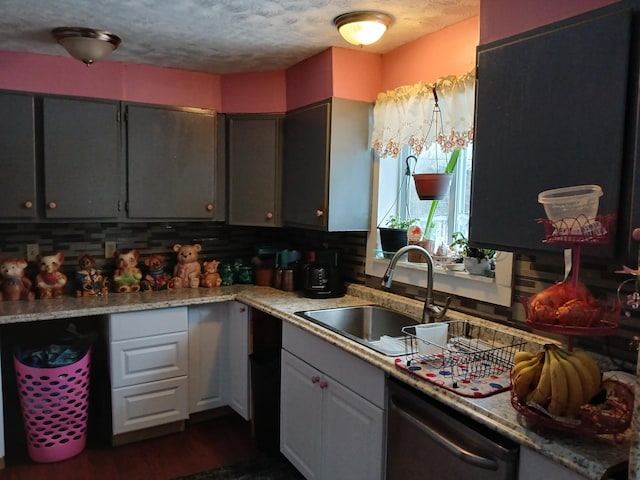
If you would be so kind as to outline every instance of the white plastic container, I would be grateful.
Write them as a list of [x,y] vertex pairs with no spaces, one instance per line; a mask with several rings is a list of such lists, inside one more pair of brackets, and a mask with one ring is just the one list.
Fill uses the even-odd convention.
[[539,193],[538,198],[538,202],[542,204],[549,220],[555,223],[562,222],[569,223],[582,216],[586,217],[587,221],[594,221],[597,215],[599,206],[599,199],[603,194],[601,187],[598,185],[580,185],[548,190]]
[[431,324],[421,324],[415,326],[415,332],[418,339],[418,353],[422,355],[427,355],[442,354],[442,349],[447,347],[448,329],[449,325],[446,323],[433,323]]

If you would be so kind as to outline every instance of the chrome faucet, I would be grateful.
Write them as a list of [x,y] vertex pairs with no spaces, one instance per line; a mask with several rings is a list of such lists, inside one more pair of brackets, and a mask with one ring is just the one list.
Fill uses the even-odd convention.
[[443,318],[451,301],[450,297],[447,298],[444,308],[433,304],[433,277],[434,265],[433,258],[427,250],[418,245],[408,245],[399,249],[392,257],[381,282],[383,288],[390,288],[391,286],[396,265],[400,258],[408,252],[413,250],[417,251],[423,255],[427,261],[427,287],[426,296],[422,314],[422,323],[432,323]]

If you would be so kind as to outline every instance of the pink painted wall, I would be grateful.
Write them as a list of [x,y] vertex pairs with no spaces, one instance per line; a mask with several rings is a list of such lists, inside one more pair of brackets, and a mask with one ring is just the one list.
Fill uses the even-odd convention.
[[428,35],[424,36],[413,42],[400,47],[384,55],[382,59],[382,66],[381,91],[391,90],[400,86],[414,84],[421,81],[432,82],[443,76],[462,74],[475,69],[475,51],[478,44],[480,22],[479,17],[473,17],[464,21]]
[[333,96],[363,101],[373,101],[381,90],[380,83],[382,76],[382,55],[345,48],[332,48]]
[[0,89],[36,92],[74,96],[115,99],[135,102],[207,108],[221,110],[221,96],[220,75],[150,66],[104,61],[88,67],[76,60],[70,58],[14,52],[0,51]]
[[480,43],[484,44],[538,27],[559,20],[573,16],[616,2],[616,0],[488,0],[481,0],[480,5]]
[[287,112],[287,95],[286,74],[285,70],[232,74],[224,74],[221,79],[222,101],[222,111],[226,113],[244,113],[248,112],[259,113],[276,113]]
[[332,49],[328,49],[299,63],[286,70],[287,100],[287,110],[291,110],[311,103],[331,97],[333,92],[332,69]]

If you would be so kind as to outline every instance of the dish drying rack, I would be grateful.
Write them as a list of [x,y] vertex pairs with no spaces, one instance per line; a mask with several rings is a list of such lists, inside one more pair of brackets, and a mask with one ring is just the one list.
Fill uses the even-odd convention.
[[[443,371],[451,378],[453,388],[457,388],[456,382],[466,382],[480,378],[503,375],[508,375],[514,363],[513,359],[516,352],[523,350],[527,342],[520,337],[496,330],[492,328],[473,324],[467,321],[447,321],[448,328],[446,345],[439,345],[417,337],[416,326],[405,326],[402,330],[405,335],[405,356],[403,367],[410,371],[421,369],[425,366]],[[435,353],[424,354],[419,351],[430,350]],[[431,348],[420,348],[427,346]]]

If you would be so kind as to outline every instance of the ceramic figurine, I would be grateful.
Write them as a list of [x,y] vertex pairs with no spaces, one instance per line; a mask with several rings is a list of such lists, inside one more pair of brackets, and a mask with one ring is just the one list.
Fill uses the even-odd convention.
[[205,261],[203,264],[203,272],[200,278],[200,286],[206,288],[217,287],[222,284],[222,278],[218,272],[218,268],[219,262],[214,260],[210,261]]
[[202,248],[200,244],[188,245],[175,244],[173,249],[177,254],[178,263],[174,266],[174,275],[169,284],[169,288],[197,288],[200,283],[201,266],[198,260],[198,255]]
[[145,276],[141,282],[142,291],[157,291],[167,289],[171,276],[165,272],[164,268],[165,264],[164,257],[157,254],[153,254],[144,260],[144,263],[147,268]]
[[137,248],[126,252],[115,252],[114,256],[116,267],[113,278],[114,282],[114,290],[119,293],[132,292],[136,292],[140,290],[140,284],[142,277],[142,271],[137,267],[139,255]]
[[108,279],[102,275],[101,271],[95,268],[96,260],[90,255],[86,254],[78,257],[78,267],[75,278],[76,280],[76,295],[79,297],[83,296],[106,295],[108,292]]
[[30,280],[24,276],[24,269],[28,266],[27,262],[21,258],[0,258],[0,300],[34,300],[35,296],[31,289],[32,284]]
[[39,272],[36,277],[36,287],[39,298],[56,298],[62,296],[64,292],[64,288],[67,282],[67,278],[65,274],[60,271],[65,256],[60,252],[48,255],[38,255],[37,259],[39,266]]

